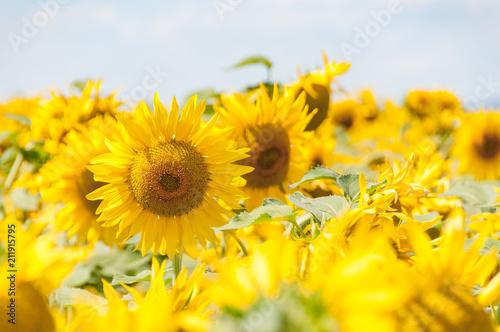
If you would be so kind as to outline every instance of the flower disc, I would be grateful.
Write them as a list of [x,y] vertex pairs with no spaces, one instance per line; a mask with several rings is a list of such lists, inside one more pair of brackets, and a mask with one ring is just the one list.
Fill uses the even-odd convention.
[[145,148],[136,157],[131,168],[131,184],[135,197],[140,204],[151,212],[166,217],[172,217],[186,214],[201,203],[208,186],[209,172],[203,156],[189,142],[172,140],[165,142],[161,142],[157,145]]
[[240,138],[240,145],[250,147],[249,157],[239,162],[239,164],[250,166],[254,168],[254,171],[243,176],[247,181],[248,186],[256,188],[263,188],[275,185],[279,185],[285,179],[289,168],[290,154],[290,141],[287,132],[284,128],[271,124],[267,124],[260,126],[247,128],[244,133]]
[[298,90],[297,97],[302,91],[306,91],[306,105],[308,105],[308,113],[310,113],[316,109],[317,109],[317,113],[313,117],[307,126],[305,130],[309,131],[315,129],[324,121],[327,116],[330,102],[330,92],[327,86],[322,84],[312,83],[308,90],[313,90],[311,91],[305,90],[302,88]]
[[497,157],[500,151],[500,138],[498,134],[494,132],[484,132],[480,138],[475,142],[474,141],[474,146],[478,155],[479,156],[484,159],[493,159]]

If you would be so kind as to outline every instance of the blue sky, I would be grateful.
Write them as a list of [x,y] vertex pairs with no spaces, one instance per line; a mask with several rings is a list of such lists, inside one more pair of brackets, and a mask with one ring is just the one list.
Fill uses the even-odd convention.
[[[118,89],[124,98],[135,99],[143,94],[148,101],[157,90],[161,100],[169,101],[173,94],[182,100],[193,91],[211,87],[221,90],[235,90],[245,85],[265,79],[265,70],[256,66],[229,72],[226,68],[249,55],[264,55],[274,62],[272,79],[282,82],[295,81],[297,64],[303,70],[312,69],[322,64],[321,51],[325,51],[331,59],[343,61],[346,55],[341,45],[355,46],[356,33],[378,24],[379,31],[374,30],[367,46],[357,47],[359,53],[353,53],[351,58],[352,68],[339,79],[344,87],[353,92],[370,87],[381,98],[402,99],[408,90],[418,88],[451,90],[473,106],[483,105],[496,107],[500,105],[500,1],[494,0],[369,0],[294,0],[124,1],[40,0],[3,2],[0,6],[0,101],[16,95],[32,95],[56,86],[64,89],[73,81],[88,78],[103,78],[102,89],[107,92]],[[374,20],[373,12],[388,11],[395,5],[399,9],[390,15],[390,22],[384,26]],[[26,25],[38,23],[37,31],[26,34]],[[45,9],[50,2],[59,4],[52,15]],[[216,8],[226,8],[223,13]]]

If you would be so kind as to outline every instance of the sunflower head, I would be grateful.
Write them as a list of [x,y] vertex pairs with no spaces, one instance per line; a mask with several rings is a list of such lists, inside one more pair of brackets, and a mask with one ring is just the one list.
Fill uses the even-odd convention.
[[478,179],[500,179],[500,133],[498,129],[500,125],[500,114],[494,112],[469,114],[465,120],[457,131],[455,137],[455,142],[452,148],[452,154],[460,161],[459,168],[461,172],[473,174]]
[[240,146],[246,146],[250,148],[250,157],[238,162],[240,164],[250,166],[255,169],[244,176],[247,181],[247,185],[256,188],[264,188],[273,185],[279,185],[286,177],[288,171],[290,159],[290,140],[287,132],[285,128],[268,123],[261,126],[246,128],[242,136],[238,137],[238,142]]
[[174,97],[169,111],[159,102],[158,95],[154,97],[154,115],[143,102],[134,114],[118,116],[121,134],[117,139],[105,141],[111,152],[102,154],[93,159],[89,168],[94,174],[95,181],[107,183],[86,196],[92,200],[102,200],[97,210],[106,227],[118,225],[117,237],[120,242],[140,232],[141,237],[136,249],[141,248],[144,255],[149,249],[171,257],[183,244],[189,254],[196,251],[196,238],[204,247],[206,240],[217,242],[212,227],[219,227],[226,223],[232,209],[241,208],[238,201],[246,196],[237,188],[245,184],[241,176],[252,168],[233,164],[246,157],[246,149],[237,149],[235,142],[228,138],[234,128],[227,127],[220,129],[216,126],[219,117],[215,116],[207,123],[202,124],[201,117],[205,109],[205,102],[196,105],[196,96],[190,99],[179,117],[179,108]]
[[307,114],[308,109],[305,105],[306,93],[302,93],[298,99],[287,90],[282,96],[275,85],[272,97],[270,97],[265,86],[261,85],[256,102],[252,102],[243,96],[237,94],[229,97],[222,96],[221,101],[224,108],[216,107],[217,113],[221,115],[221,125],[235,126],[234,137],[239,147],[249,149],[249,157],[238,162],[239,164],[253,167],[253,171],[243,176],[247,181],[245,189],[252,198],[246,203],[249,208],[258,206],[266,196],[284,199],[284,188],[296,178],[301,177],[306,165],[298,150],[304,138],[304,130],[310,120],[314,116],[315,112]]
[[202,154],[188,142],[183,141],[169,140],[146,148],[138,153],[131,167],[131,187],[135,197],[140,204],[152,212],[160,216],[169,217],[181,216],[188,213],[202,202],[207,189],[210,176],[207,165]]
[[339,75],[347,71],[350,65],[345,63],[328,63],[328,61],[325,54],[323,54],[324,60],[324,69],[311,72],[304,75],[299,75],[299,81],[291,86],[291,93],[297,98],[304,90],[306,94],[306,105],[308,105],[309,113],[317,109],[317,112],[310,121],[306,128],[308,131],[316,129],[327,117],[331,99],[330,96],[332,92],[331,88],[331,84],[335,76]]
[[103,228],[97,221],[96,211],[101,201],[90,201],[85,197],[90,193],[106,184],[106,183],[94,180],[93,173],[86,168],[91,159],[98,155],[109,151],[105,143],[105,134],[111,137],[116,136],[116,122],[112,116],[93,118],[85,124],[79,124],[64,137],[63,141],[58,147],[57,153],[40,169],[39,174],[43,180],[40,186],[43,201],[52,204],[64,203],[64,207],[59,210],[55,218],[56,226],[60,231],[66,231],[69,238],[76,236],[79,243],[86,241],[92,244],[99,240],[109,245],[113,245],[117,228]]
[[407,95],[405,103],[409,110],[415,115],[422,117],[427,115],[431,113],[433,101],[433,96],[431,92],[425,91],[412,91]]
[[346,101],[339,102],[332,105],[331,117],[334,124],[343,128],[347,130],[354,128],[359,119],[360,115],[359,112],[360,108],[360,104],[352,100],[344,100]]
[[63,95],[57,95],[54,91],[52,94],[52,100],[41,100],[38,107],[31,117],[32,119],[31,138],[35,141],[45,140],[45,149],[52,153],[56,153],[58,148],[59,143],[63,140],[70,130],[76,127],[80,124],[84,124],[95,117],[100,117],[106,115],[115,115],[121,103],[113,99],[116,95],[112,94],[103,98],[99,96],[100,81],[94,82],[90,80],[80,93],[75,93],[67,97]]

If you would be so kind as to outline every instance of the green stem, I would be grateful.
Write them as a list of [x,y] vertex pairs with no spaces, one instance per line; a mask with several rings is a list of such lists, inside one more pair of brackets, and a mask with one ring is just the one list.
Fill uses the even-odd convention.
[[232,236],[239,245],[241,249],[245,256],[248,256],[248,252],[245,246],[241,240],[235,233],[234,231],[229,231],[228,233]]
[[306,236],[302,229],[298,224],[296,221],[297,220],[291,220],[290,222],[293,224],[300,234],[301,236],[305,238]]
[[173,258],[172,262],[173,270],[174,274],[172,280],[172,284],[174,285],[177,278],[182,268],[182,247],[180,251],[181,252],[176,251]]

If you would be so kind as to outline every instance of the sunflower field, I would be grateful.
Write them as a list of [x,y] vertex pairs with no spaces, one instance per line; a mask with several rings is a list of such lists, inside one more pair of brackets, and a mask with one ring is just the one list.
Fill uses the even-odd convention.
[[[356,92],[345,89],[340,83],[350,64],[329,61],[325,54],[323,67],[299,74],[296,82],[264,82],[234,92],[205,90],[184,101],[162,99],[161,95],[131,106],[113,94],[100,93],[101,81],[76,82],[66,94],[58,90],[32,98],[16,98],[0,104],[1,268],[1,310],[0,331],[133,331],[500,331],[500,113],[492,109],[465,109],[459,97],[448,91],[409,91],[404,100],[378,100],[370,90]],[[269,68],[273,65],[262,56],[243,60],[237,67],[262,65]]]

